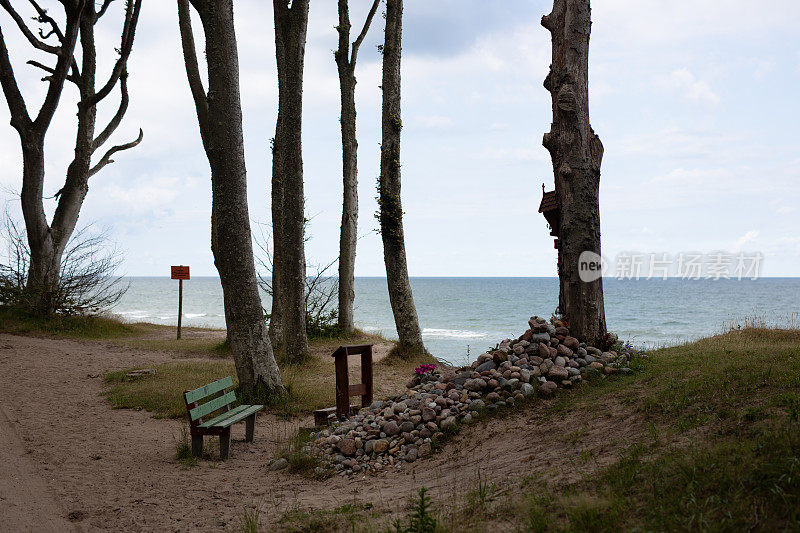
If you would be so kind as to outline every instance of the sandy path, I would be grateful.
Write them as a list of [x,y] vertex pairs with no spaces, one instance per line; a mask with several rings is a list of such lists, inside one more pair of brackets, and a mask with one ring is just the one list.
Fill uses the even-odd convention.
[[[202,461],[199,466],[186,469],[172,459],[183,422],[155,419],[145,412],[111,409],[103,396],[102,375],[107,371],[162,362],[171,358],[167,353],[138,351],[91,342],[0,335],[0,402],[24,444],[26,461],[19,461],[20,443],[0,444],[0,465],[16,464],[15,480],[26,479],[21,490],[37,495],[29,501],[39,509],[22,517],[30,522],[13,523],[11,530],[37,529],[35,519],[61,526],[67,518],[81,530],[170,531],[236,529],[245,506],[259,505],[264,523],[275,521],[288,506],[298,505],[331,508],[354,500],[371,502],[390,513],[406,506],[410,494],[425,484],[437,499],[448,500],[457,492],[472,488],[478,472],[494,480],[537,473],[555,481],[573,479],[617,456],[615,443],[637,432],[643,422],[617,405],[596,406],[597,412],[610,415],[587,417],[587,413],[575,413],[541,424],[545,404],[537,404],[510,417],[479,423],[464,431],[432,459],[417,461],[406,472],[352,480],[337,477],[320,483],[266,468],[281,443],[304,421],[286,422],[267,415],[259,416],[254,444],[244,444],[244,424],[235,425],[230,461]],[[582,442],[571,442],[564,437],[585,426]],[[578,459],[581,451],[588,449],[593,459],[588,464]]]

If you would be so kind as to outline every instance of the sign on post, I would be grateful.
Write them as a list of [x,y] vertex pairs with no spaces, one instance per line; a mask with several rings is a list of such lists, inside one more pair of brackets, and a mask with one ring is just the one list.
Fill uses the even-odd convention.
[[181,337],[182,301],[182,286],[183,280],[190,280],[190,270],[189,266],[178,265],[180,266],[171,266],[171,278],[179,280],[179,298],[178,311],[177,334],[178,341]]

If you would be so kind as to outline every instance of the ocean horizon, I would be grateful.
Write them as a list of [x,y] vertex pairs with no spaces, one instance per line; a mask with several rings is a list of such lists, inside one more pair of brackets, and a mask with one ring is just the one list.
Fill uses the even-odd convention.
[[[762,278],[755,280],[686,280],[675,278],[653,280],[604,278],[605,308],[608,329],[618,334],[621,340],[647,348],[678,344],[755,322],[771,326],[800,326],[800,278]],[[412,277],[411,283],[425,344],[434,356],[461,365],[503,339],[517,337],[525,331],[529,316],[537,315],[549,318],[557,305],[558,281],[556,277]],[[166,277],[123,277],[131,285],[126,294],[111,311],[125,320],[177,325],[178,282]],[[396,340],[396,334],[385,277],[356,277],[355,323],[360,329]],[[219,277],[199,276],[184,282],[183,325],[224,329],[223,298]],[[262,303],[267,310],[271,305],[271,298],[262,292]]]

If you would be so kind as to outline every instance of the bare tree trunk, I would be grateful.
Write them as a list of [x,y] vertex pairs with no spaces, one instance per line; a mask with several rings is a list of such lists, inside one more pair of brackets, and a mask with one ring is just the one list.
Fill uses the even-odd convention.
[[374,1],[361,32],[350,50],[350,26],[348,0],[338,0],[339,22],[337,29],[339,36],[339,44],[335,57],[340,81],[342,153],[343,165],[343,203],[340,240],[339,269],[339,293],[338,324],[344,333],[352,333],[354,329],[353,309],[355,296],[354,285],[354,271],[357,241],[358,195],[357,186],[357,152],[355,90],[356,83],[355,68],[358,50],[365,37],[380,1]]
[[189,10],[188,0],[178,0],[180,29],[187,74],[195,103],[201,135],[211,170],[212,189],[211,246],[223,289],[226,324],[240,386],[245,397],[262,397],[282,390],[280,374],[272,349],[258,289],[252,244],[247,198],[247,185],[240,96],[238,54],[234,25],[232,0],[191,0],[200,17],[204,29],[209,77],[207,97],[204,91],[198,68]]
[[590,282],[582,281],[579,274],[579,258],[582,252],[589,251],[599,255],[601,251],[599,207],[599,184],[603,145],[590,126],[588,88],[588,58],[591,23],[589,0],[554,0],[553,11],[542,18],[542,25],[552,33],[552,65],[543,86],[551,92],[553,119],[550,132],[544,135],[543,143],[551,155],[560,214],[559,227],[559,264],[560,292],[563,298],[562,311],[573,335],[589,342],[598,340],[606,331],[602,283],[602,277]]
[[426,353],[408,275],[402,218],[400,157],[401,111],[401,49],[403,0],[386,0],[386,10],[385,44],[383,48],[382,107],[382,129],[381,162],[379,182],[379,214],[389,295],[402,352],[408,354]]
[[[47,37],[41,29],[37,38],[7,0],[0,0],[0,6],[7,11],[33,48],[58,56],[56,67],[50,67],[36,61],[28,61],[30,65],[45,71],[49,75],[44,79],[49,82],[48,94],[36,120],[31,121],[16,82],[5,45],[0,32],[0,76],[12,116],[12,124],[20,133],[23,155],[23,183],[21,201],[28,236],[31,258],[26,288],[33,312],[49,314],[56,310],[61,262],[65,248],[74,231],[88,188],[89,178],[112,161],[110,157],[115,153],[138,145],[142,139],[142,131],[136,141],[113,147],[92,167],[92,155],[106,143],[119,125],[127,109],[128,102],[126,65],[132,48],[142,0],[127,3],[118,58],[108,79],[100,89],[96,89],[96,55],[94,35],[95,26],[112,2],[104,2],[98,12],[94,2],[73,1],[64,3],[66,21],[63,29],[38,4],[32,4],[39,14],[38,22],[47,27]],[[64,185],[56,194],[58,202],[52,223],[48,224],[43,205],[44,161],[44,138],[66,81],[74,83],[79,89],[78,120],[74,158],[68,168]],[[95,138],[97,106],[119,82],[122,91],[119,109],[101,133]],[[81,46],[81,64],[79,68],[74,56],[78,34]],[[57,39],[58,45],[50,45],[47,39]]]
[[284,0],[273,0],[279,99],[279,106],[275,138],[273,144],[273,200],[278,195],[279,204],[272,205],[274,242],[273,277],[277,273],[277,283],[274,287],[280,307],[279,318],[283,336],[283,349],[287,362],[299,363],[306,359],[309,353],[306,331],[306,302],[305,298],[306,270],[304,247],[304,231],[305,227],[302,146],[302,105],[303,73],[309,4],[308,0],[293,0],[290,5]]

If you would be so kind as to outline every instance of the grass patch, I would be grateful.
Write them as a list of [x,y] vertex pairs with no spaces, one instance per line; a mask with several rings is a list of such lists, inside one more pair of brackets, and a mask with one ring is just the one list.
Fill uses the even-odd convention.
[[278,522],[281,532],[294,533],[324,531],[384,531],[385,529],[372,526],[373,522],[379,518],[379,513],[375,512],[372,504],[368,503],[364,504],[353,502],[328,510],[314,508],[306,506],[294,505],[284,512]]
[[306,446],[311,443],[313,429],[301,428],[284,448],[278,453],[279,457],[285,458],[288,462],[288,470],[290,473],[299,474],[316,479],[324,479],[331,476],[333,472],[329,464],[317,455],[310,453],[306,450]]
[[72,338],[101,339],[113,339],[134,336],[141,332],[141,328],[137,325],[124,323],[114,318],[97,315],[58,315],[50,317],[44,317],[32,316],[15,309],[3,306],[0,310],[0,332],[9,334],[22,335],[54,335]]
[[228,360],[219,361],[185,362],[180,361],[168,362],[155,366],[156,373],[135,378],[129,378],[125,376],[131,369],[110,373],[105,376],[105,381],[109,387],[105,394],[113,407],[148,411],[158,418],[182,418],[186,416],[186,408],[182,392],[199,387],[226,376],[232,376],[236,385],[236,375],[233,362]]
[[191,444],[190,446],[188,433],[185,427],[181,431],[181,437],[176,443],[176,447],[175,460],[177,461],[186,467],[193,467],[198,465],[198,459],[192,455]]

